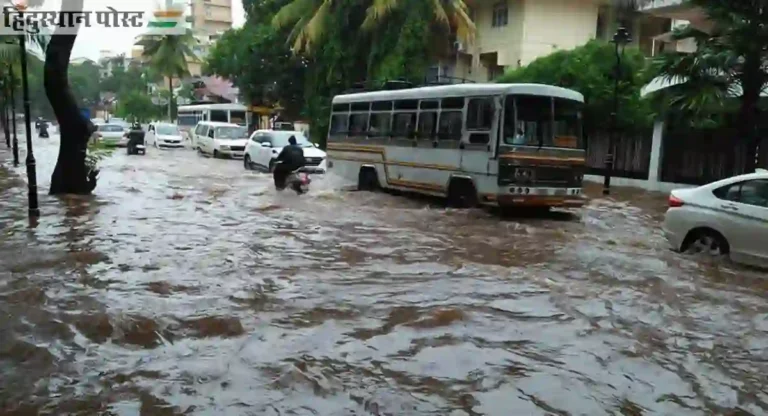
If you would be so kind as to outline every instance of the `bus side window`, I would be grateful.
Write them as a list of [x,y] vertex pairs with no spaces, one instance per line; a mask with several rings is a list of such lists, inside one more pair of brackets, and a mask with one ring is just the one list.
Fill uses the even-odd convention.
[[470,132],[469,139],[469,144],[486,144],[490,142],[490,133],[493,127],[494,107],[495,109],[494,100],[491,96],[486,98],[474,98],[469,100],[467,110],[466,129]]
[[380,137],[389,136],[390,132],[391,117],[391,113],[372,113],[370,119],[370,127],[368,133],[368,137]]
[[330,134],[332,136],[344,136],[349,132],[348,124],[350,119],[349,114],[343,113],[345,114],[333,114],[332,116]]
[[463,119],[463,115],[461,111],[441,111],[440,117],[438,135],[440,140],[460,140],[462,135]]
[[210,114],[211,121],[222,122],[229,122],[229,116],[228,111],[224,110],[212,110],[211,109]]
[[366,133],[368,124],[369,114],[365,113],[359,113],[350,115],[349,128],[349,135],[363,135]]
[[414,134],[416,130],[416,115],[415,111],[410,113],[395,113],[392,125],[392,131],[391,136],[401,138],[414,138]]
[[420,112],[419,117],[417,138],[422,139],[432,139],[436,133],[437,112]]

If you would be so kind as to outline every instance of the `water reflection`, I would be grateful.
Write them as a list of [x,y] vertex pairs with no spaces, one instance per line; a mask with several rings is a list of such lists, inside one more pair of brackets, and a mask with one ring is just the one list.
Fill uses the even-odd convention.
[[[311,415],[708,414],[765,414],[768,410],[767,388],[768,314],[765,279],[758,273],[669,253],[657,226],[665,202],[663,197],[622,191],[607,199],[597,198],[581,212],[550,217],[504,218],[482,211],[445,210],[430,202],[387,195],[340,191],[345,184],[332,177],[315,179],[311,195],[276,194],[267,175],[244,171],[240,162],[200,158],[190,151],[151,151],[144,157],[117,153],[105,163],[95,197],[53,199],[41,194],[43,217],[35,230],[26,228],[26,190],[12,174],[0,170],[2,240],[0,244],[0,413],[99,414],[208,414]],[[48,142],[38,144],[41,193],[45,190],[57,149]]]

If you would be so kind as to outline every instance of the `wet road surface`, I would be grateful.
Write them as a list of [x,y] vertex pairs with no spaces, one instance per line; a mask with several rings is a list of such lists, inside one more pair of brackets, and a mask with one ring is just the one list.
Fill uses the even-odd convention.
[[[665,202],[663,196],[621,192],[610,199],[596,198],[577,215],[505,220],[484,211],[446,210],[428,202],[391,195],[344,191],[337,177],[316,178],[310,195],[275,194],[268,175],[244,171],[241,161],[205,159],[188,150],[150,151],[147,156],[126,156],[123,149],[104,162],[100,182],[94,197],[58,199],[45,196],[57,149],[56,138],[36,141],[42,216],[37,228],[28,228],[23,169],[0,169],[0,414],[59,414],[393,415],[755,415],[768,413],[768,286],[761,273],[669,253],[658,226]],[[7,168],[9,153],[2,148],[0,155]]]

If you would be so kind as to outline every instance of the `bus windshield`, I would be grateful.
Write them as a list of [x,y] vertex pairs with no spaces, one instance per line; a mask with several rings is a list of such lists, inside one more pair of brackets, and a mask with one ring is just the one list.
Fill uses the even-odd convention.
[[[576,101],[545,96],[520,95],[506,97],[505,108],[506,106],[504,125],[504,145],[510,145],[583,149],[581,110],[582,104]],[[517,110],[515,118],[515,107]]]

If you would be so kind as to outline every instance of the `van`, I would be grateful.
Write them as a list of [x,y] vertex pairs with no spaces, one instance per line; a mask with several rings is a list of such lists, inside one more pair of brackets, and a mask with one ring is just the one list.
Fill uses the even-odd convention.
[[229,157],[238,159],[243,158],[246,145],[248,141],[248,131],[246,127],[231,123],[205,121],[201,121],[196,125],[195,129],[190,132],[190,138],[192,143],[192,147],[196,149],[200,155],[205,154],[211,155],[215,158]]

